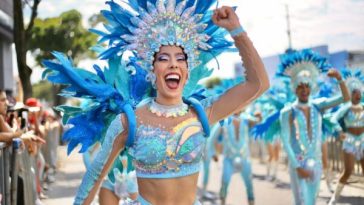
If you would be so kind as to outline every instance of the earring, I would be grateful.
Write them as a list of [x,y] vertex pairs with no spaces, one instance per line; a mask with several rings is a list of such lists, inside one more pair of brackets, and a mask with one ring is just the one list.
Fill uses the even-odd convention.
[[151,82],[153,88],[156,89],[157,89],[156,86],[156,75],[153,73],[152,72],[148,72],[148,74],[146,76],[146,81]]

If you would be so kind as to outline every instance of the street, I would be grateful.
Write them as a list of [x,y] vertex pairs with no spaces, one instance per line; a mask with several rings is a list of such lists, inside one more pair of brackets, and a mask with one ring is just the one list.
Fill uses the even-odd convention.
[[[66,154],[66,147],[59,147],[59,168],[56,177],[56,182],[50,185],[46,195],[50,198],[41,201],[46,205],[64,205],[72,204],[74,196],[83,176],[85,169],[83,164],[81,155],[76,152],[67,157]],[[259,205],[263,204],[276,205],[289,205],[293,204],[293,199],[289,183],[289,176],[284,164],[280,164],[277,177],[278,179],[275,183],[265,180],[266,169],[264,164],[259,163],[255,158],[252,162],[254,178],[253,181],[255,196],[255,204]],[[363,181],[359,182],[361,178],[352,178],[353,183],[345,187],[338,205],[350,204],[353,205],[364,205],[364,185]],[[244,184],[239,174],[235,174],[232,178],[228,193],[227,205],[236,205],[247,204],[245,188]],[[211,172],[208,188],[213,199],[207,200],[201,199],[203,205],[219,204],[218,195],[220,184],[220,179],[222,170],[221,157],[219,163],[211,162]],[[330,194],[324,181],[322,181],[321,188],[318,200],[316,205],[325,205],[329,199]],[[201,184],[202,177],[201,175],[199,184]]]

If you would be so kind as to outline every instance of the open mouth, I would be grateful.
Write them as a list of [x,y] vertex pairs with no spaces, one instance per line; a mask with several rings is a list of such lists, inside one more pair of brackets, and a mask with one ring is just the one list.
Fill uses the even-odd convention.
[[181,77],[179,74],[175,73],[170,73],[165,76],[165,80],[166,84],[169,89],[177,89],[179,85]]

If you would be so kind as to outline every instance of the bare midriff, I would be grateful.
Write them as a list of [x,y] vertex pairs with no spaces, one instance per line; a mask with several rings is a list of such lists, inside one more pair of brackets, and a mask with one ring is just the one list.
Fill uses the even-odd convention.
[[174,178],[158,179],[142,178],[138,178],[139,194],[147,201],[154,205],[160,205],[158,204],[169,205],[182,205],[191,204],[191,205],[195,202],[196,198],[197,189],[198,173],[191,175],[182,177]]

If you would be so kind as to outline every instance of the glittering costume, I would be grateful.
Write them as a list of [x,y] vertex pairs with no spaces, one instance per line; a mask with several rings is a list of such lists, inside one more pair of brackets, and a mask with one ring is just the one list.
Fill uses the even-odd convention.
[[[349,128],[360,128],[364,127],[364,111],[355,112],[351,109],[354,107],[351,102],[344,104],[333,116],[332,121],[335,125],[335,131],[340,132],[344,131]],[[364,133],[357,136],[346,132],[346,137],[343,143],[343,149],[345,152],[353,154],[358,161],[364,158]],[[364,94],[364,75],[360,69],[351,71],[349,70],[344,70],[343,72],[346,83],[351,92],[357,90]],[[361,102],[356,107],[362,107],[364,106]]]
[[[75,125],[64,134],[64,139],[70,143],[67,151],[71,152],[78,144],[82,144],[80,152],[86,151],[88,147],[99,141],[103,145],[84,177],[77,193],[74,204],[89,203],[105,175],[120,151],[125,145],[133,159],[138,180],[151,181],[156,184],[165,179],[172,179],[179,182],[186,179],[197,183],[197,178],[192,178],[198,173],[206,139],[210,132],[209,123],[215,123],[245,106],[267,89],[269,82],[262,62],[243,29],[239,27],[229,32],[244,61],[248,80],[233,87],[227,92],[220,95],[206,96],[197,82],[213,73],[211,69],[206,68],[206,64],[222,52],[229,51],[236,51],[225,37],[228,32],[214,24],[211,19],[213,11],[209,9],[216,1],[190,0],[178,1],[171,0],[141,1],[130,0],[122,2],[128,5],[128,10],[112,1],[107,2],[111,10],[101,11],[108,22],[105,27],[107,32],[92,30],[101,36],[100,42],[108,41],[108,48],[94,47],[102,59],[108,60],[108,67],[102,69],[95,64],[94,73],[75,68],[70,60],[60,53],[54,52],[57,61],[43,61],[46,68],[44,75],[52,82],[71,85],[64,89],[62,94],[67,97],[78,97],[91,99],[90,106],[83,108],[63,106],[57,108],[64,112],[63,122]],[[189,80],[183,88],[183,98],[180,104],[169,106],[158,104],[155,99],[156,85],[156,77],[153,71],[154,57],[161,47],[172,45],[182,48],[187,58]],[[152,204],[143,197],[143,192],[139,189],[139,200],[129,203],[142,204]],[[131,55],[127,60],[123,54],[127,51],[131,51]],[[156,192],[165,187],[161,186],[152,190]],[[150,197],[158,202],[163,199]],[[225,105],[229,100],[229,106]],[[199,202],[195,199],[195,205]]]
[[250,159],[249,140],[249,118],[243,114],[237,117],[236,116],[230,117],[225,121],[224,126],[223,155],[224,155],[223,168],[223,173],[221,182],[220,197],[224,203],[227,196],[228,188],[231,178],[234,173],[239,173],[242,177],[245,184],[248,198],[249,204],[253,204],[254,200],[254,195],[252,179],[252,171]]
[[[339,110],[334,113],[331,119],[331,122],[334,123],[334,130],[336,134],[343,132],[345,132],[345,138],[343,141],[342,148],[345,153],[352,154],[356,160],[364,160],[364,132],[358,135],[353,134],[348,131],[349,128],[360,129],[364,127],[364,104],[360,102],[354,106],[351,101],[341,106]],[[355,90],[356,91],[360,92],[362,96],[364,92],[364,76],[363,72],[359,69],[343,69],[342,71],[345,82],[349,89],[352,94]],[[332,205],[336,204],[345,185],[341,180],[345,175],[346,170],[345,170],[337,185],[336,189],[330,200],[329,204]]]
[[[342,96],[327,99],[325,98],[311,99],[304,104],[297,101],[290,105],[286,105],[281,112],[280,116],[281,136],[283,145],[289,160],[289,169],[292,189],[294,196],[295,204],[300,204],[311,205],[315,204],[317,195],[319,190],[320,180],[322,172],[322,152],[321,148],[322,144],[322,112],[326,109],[337,105],[343,101]],[[311,91],[315,91],[316,82],[320,72],[325,72],[328,66],[325,62],[325,59],[320,57],[309,50],[303,50],[305,51],[288,54],[282,57],[282,63],[278,72],[279,74],[291,77],[292,87],[294,91],[301,84],[305,84],[309,86]],[[311,172],[311,176],[306,179],[300,177],[297,172],[297,168],[302,168]],[[303,110],[308,110],[309,117],[307,120]]]

